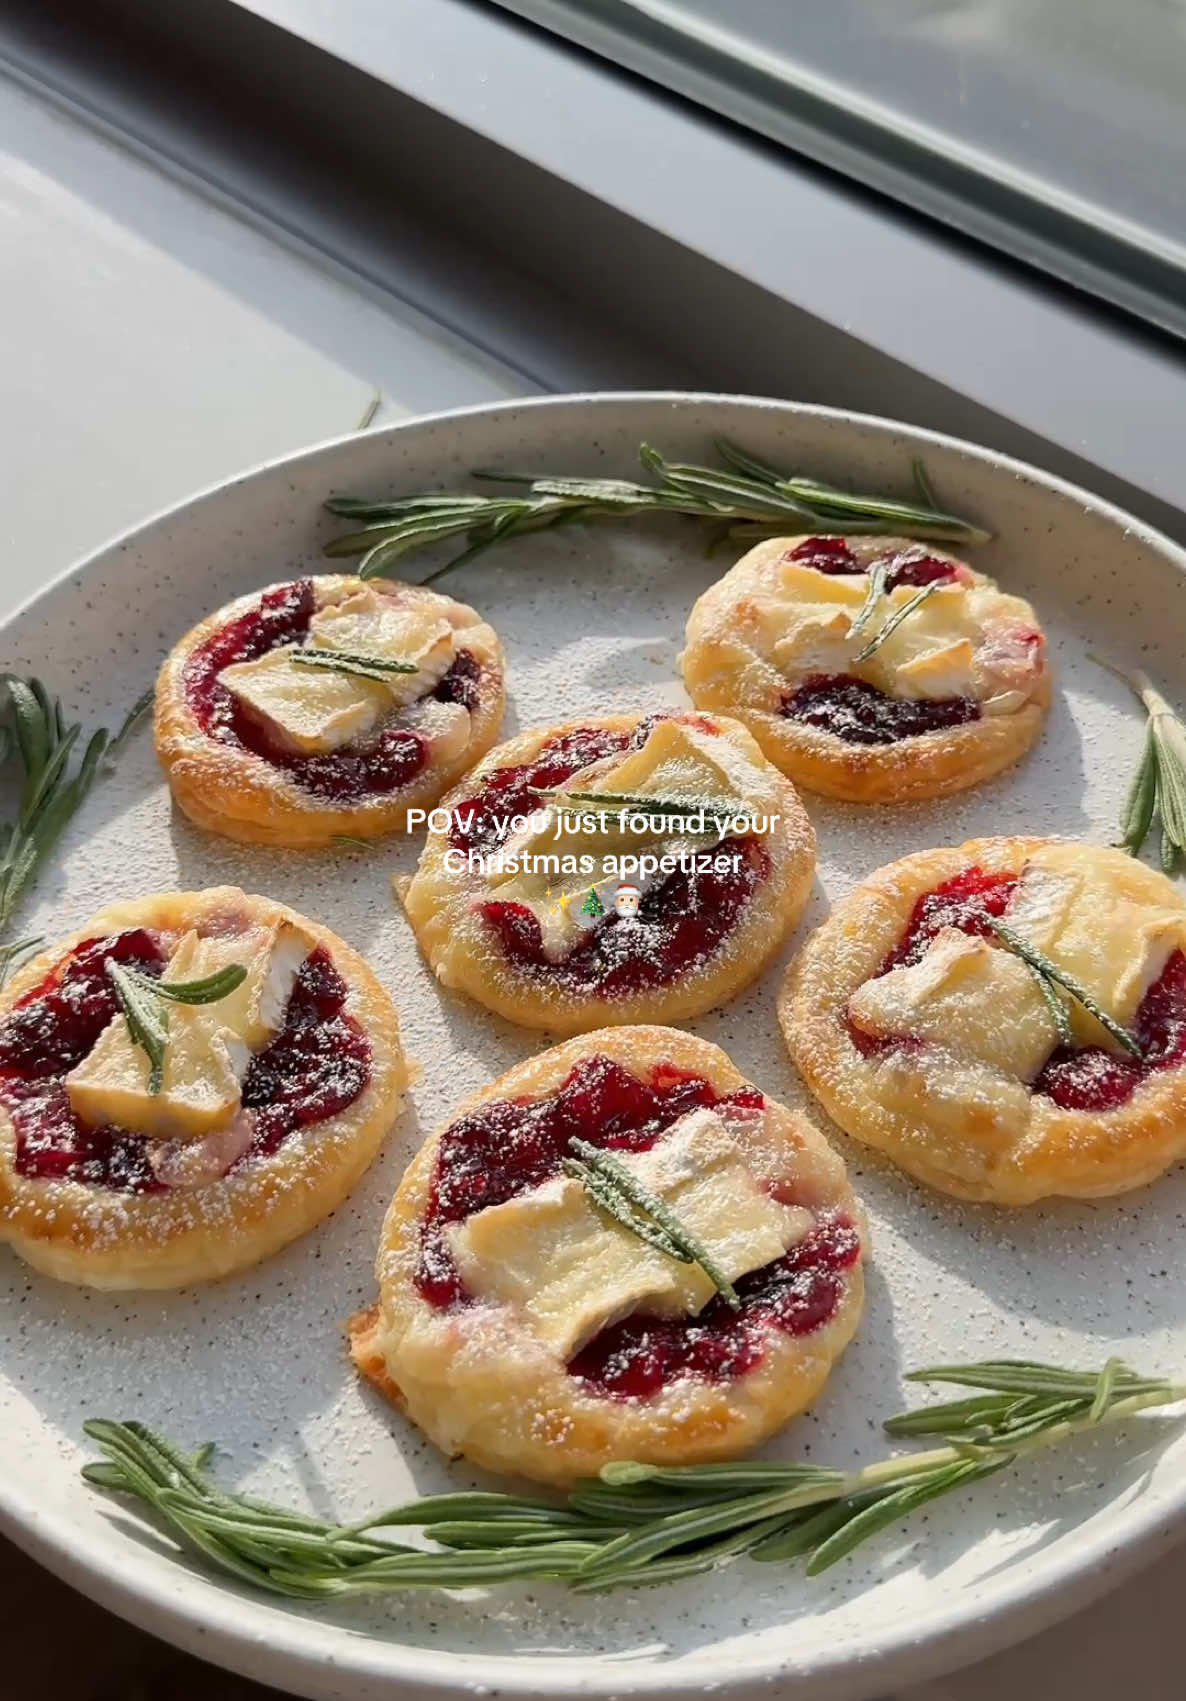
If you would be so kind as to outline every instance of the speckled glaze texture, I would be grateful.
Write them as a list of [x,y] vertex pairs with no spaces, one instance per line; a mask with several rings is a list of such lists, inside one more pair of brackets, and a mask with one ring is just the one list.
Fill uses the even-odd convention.
[[[373,1261],[386,1206],[411,1155],[463,1098],[541,1048],[542,1041],[437,988],[391,895],[391,876],[413,870],[418,844],[298,853],[237,846],[200,832],[172,809],[145,732],[94,792],[21,922],[58,937],[108,902],[155,889],[237,883],[315,916],[364,953],[399,1005],[407,1052],[425,1071],[381,1156],[331,1220],[260,1268],[207,1289],[132,1298],[62,1289],[3,1254],[7,1326],[0,1334],[0,1519],[29,1550],[103,1602],[187,1647],[297,1694],[355,1701],[446,1695],[703,1695],[858,1701],[971,1659],[1086,1602],[1167,1541],[1186,1513],[1186,1436],[1158,1428],[1048,1457],[934,1508],[813,1582],[791,1567],[746,1564],[677,1586],[579,1600],[548,1584],[453,1596],[415,1595],[308,1611],[212,1580],[81,1485],[84,1417],[138,1415],[192,1444],[217,1437],[219,1472],[253,1490],[348,1518],[418,1493],[473,1484],[356,1379],[344,1355],[341,1321],[373,1297]],[[1036,750],[1012,772],[945,802],[877,809],[810,800],[821,849],[818,882],[799,928],[761,978],[727,1007],[689,1023],[779,1101],[806,1106],[775,1021],[776,992],[790,955],[836,900],[873,869],[917,849],[987,834],[1055,833],[1107,844],[1142,740],[1140,711],[1087,652],[1144,668],[1181,700],[1182,551],[1086,494],[983,451],[893,424],[782,404],[707,397],[604,396],[498,406],[356,436],[257,471],[160,518],[91,559],[15,617],[5,630],[4,666],[40,673],[88,723],[115,721],[183,631],[210,610],[253,587],[316,570],[332,524],[319,505],[329,491],[374,494],[461,483],[474,465],[635,476],[640,439],[679,459],[705,459],[716,435],[827,479],[909,493],[911,456],[921,454],[944,504],[993,526],[998,538],[969,559],[1036,606],[1061,684]],[[908,1401],[901,1372],[936,1360],[1007,1355],[1099,1364],[1115,1349],[1149,1369],[1180,1371],[1186,1352],[1180,1259],[1186,1209],[1186,1169],[1114,1201],[1038,1204],[1019,1217],[936,1197],[834,1132],[868,1213],[874,1250],[861,1329],[814,1409],[769,1446],[772,1454],[848,1464],[880,1456],[879,1420]],[[510,702],[504,738],[522,726],[686,703],[675,666],[689,608],[722,568],[676,521],[545,533],[495,551],[442,582],[452,596],[479,605],[506,645]]]

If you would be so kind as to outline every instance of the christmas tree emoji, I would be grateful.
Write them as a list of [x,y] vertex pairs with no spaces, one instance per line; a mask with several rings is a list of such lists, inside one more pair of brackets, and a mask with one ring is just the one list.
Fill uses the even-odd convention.
[[586,898],[581,910],[581,914],[596,917],[604,914],[604,906],[597,893],[595,888],[591,887]]

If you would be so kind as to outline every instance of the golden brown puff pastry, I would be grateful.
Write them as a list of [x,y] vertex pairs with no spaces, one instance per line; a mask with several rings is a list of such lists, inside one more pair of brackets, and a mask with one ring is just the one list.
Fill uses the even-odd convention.
[[[687,690],[698,707],[735,716],[747,726],[770,759],[799,786],[853,802],[892,802],[944,795],[978,784],[1021,758],[1037,737],[1051,694],[1045,639],[1029,603],[1000,592],[993,581],[935,547],[893,538],[812,536],[769,540],[758,544],[696,602],[689,619],[681,666]],[[880,632],[922,594],[926,597],[869,653],[864,653]],[[873,567],[885,570],[882,595],[869,601]]]
[[[400,1106],[407,1079],[395,1009],[362,958],[331,931],[268,899],[221,887],[193,893],[165,893],[113,905],[23,968],[0,998],[0,1236],[37,1269],[62,1280],[108,1289],[172,1288],[223,1276],[254,1264],[305,1232],[337,1206],[373,1158]],[[161,1078],[154,1092],[146,1053],[132,1042],[114,985],[112,964],[129,973],[177,982],[202,981],[234,964],[247,971],[237,988],[212,1003],[190,1005],[149,997],[149,1006],[166,1010],[167,1032]]]
[[196,824],[242,842],[304,848],[325,845],[338,836],[373,838],[407,829],[407,809],[432,804],[495,741],[504,709],[504,663],[497,634],[471,608],[422,587],[334,574],[282,583],[239,598],[198,623],[169,654],[157,679],[155,745],[177,803]]
[[[808,941],[787,975],[779,1012],[792,1057],[823,1106],[847,1133],[882,1151],[917,1178],[956,1196],[1018,1206],[1051,1195],[1087,1197],[1117,1193],[1149,1182],[1186,1153],[1186,904],[1171,881],[1117,850],[1053,840],[1009,837],[920,852],[877,871],[843,902]],[[1045,959],[1088,997],[1089,1005],[1042,976],[1017,952],[1016,942]]]
[[[752,980],[800,916],[815,868],[815,836],[794,788],[767,762],[745,728],[721,717],[688,713],[592,718],[523,734],[498,747],[443,801],[451,820],[435,820],[414,878],[396,884],[421,946],[439,980],[524,1026],[574,1033],[609,1022],[683,1019],[723,1002]],[[631,806],[623,829],[618,800],[629,796],[642,802],[709,797],[714,807],[698,821],[663,813],[653,826]],[[560,797],[578,813],[563,816],[557,839]]]
[[[351,1351],[359,1370],[427,1432],[440,1449],[484,1467],[556,1483],[593,1475],[607,1462],[624,1459],[674,1464],[727,1459],[761,1442],[814,1399],[855,1329],[861,1308],[863,1220],[841,1161],[812,1126],[751,1086],[717,1047],[675,1029],[640,1026],[609,1029],[566,1042],[516,1067],[464,1103],[448,1126],[428,1140],[403,1177],[385,1222],[377,1262],[380,1302],[350,1325]],[[718,1262],[740,1308],[718,1292],[702,1268],[651,1247],[595,1204],[581,1179],[561,1167],[583,1142],[611,1152]]]

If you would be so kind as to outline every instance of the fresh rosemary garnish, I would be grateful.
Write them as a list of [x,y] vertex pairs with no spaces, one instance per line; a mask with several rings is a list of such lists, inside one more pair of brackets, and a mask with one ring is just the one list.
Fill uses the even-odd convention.
[[874,654],[886,641],[917,609],[942,588],[943,581],[933,581],[921,588],[909,600],[894,611],[854,658],[857,663],[864,661]]
[[574,1136],[569,1141],[570,1157],[563,1161],[564,1171],[582,1182],[595,1202],[641,1239],[679,1261],[698,1265],[732,1310],[740,1310],[741,1300],[729,1279],[708,1248],[695,1236],[661,1198],[651,1193],[619,1158],[610,1152]]
[[[1137,1037],[1113,1018],[1078,980],[1031,944],[998,918],[986,915],[984,919],[995,935],[1030,967],[1042,981],[1054,983],[1063,988],[1127,1051],[1138,1060],[1144,1061],[1144,1051]],[[1054,1015],[1061,1036],[1067,1044],[1064,1009],[1061,1017]],[[1061,1010],[1061,1002],[1051,988],[1053,997]]]
[[966,544],[985,543],[991,534],[930,502],[910,503],[874,495],[857,495],[803,476],[790,476],[723,439],[715,444],[723,469],[668,461],[647,443],[640,446],[640,458],[653,483],[597,477],[542,477],[493,471],[476,471],[474,477],[527,487],[515,497],[425,492],[381,501],[334,497],[325,506],[337,516],[364,522],[363,528],[332,539],[325,552],[332,556],[360,555],[359,577],[379,575],[408,551],[457,537],[465,537],[468,548],[422,582],[429,583],[508,537],[601,517],[628,517],[656,513],[682,514],[707,523],[720,541],[748,543],[805,529],[913,537]]
[[195,1005],[218,1002],[239,986],[246,977],[246,969],[240,964],[230,964],[199,980],[168,982],[145,974],[109,958],[106,963],[106,969],[121,1008],[132,1043],[145,1052],[150,1063],[149,1092],[154,1095],[161,1091],[168,1034],[167,1002]]
[[[70,759],[82,731],[79,723],[67,723],[60,700],[52,696],[39,679],[5,676],[7,698],[0,720],[0,763],[15,753],[22,771],[22,783],[15,818],[0,824],[0,941],[7,931],[20,898],[50,854],[65,827],[88,794],[104,758],[116,758],[150,705],[151,692],[138,699],[113,738],[104,728],[92,734],[75,769],[70,772]],[[32,938],[0,946],[0,986],[15,963],[43,942]]]
[[[354,1524],[338,1525],[219,1488],[206,1471],[210,1448],[191,1455],[141,1423],[91,1420],[83,1427],[105,1457],[82,1468],[92,1486],[138,1499],[186,1548],[198,1550],[218,1570],[271,1593],[310,1600],[429,1587],[454,1588],[550,1577],[582,1593],[677,1580],[712,1570],[742,1553],[764,1562],[805,1559],[808,1574],[817,1574],[927,1502],[1005,1469],[1026,1454],[1186,1399],[1186,1385],[1141,1376],[1112,1359],[1097,1373],[1005,1360],[922,1370],[908,1380],[971,1387],[977,1394],[908,1411],[884,1424],[891,1437],[941,1442],[923,1452],[901,1453],[855,1471],[761,1459],[702,1466],[667,1467],[625,1462],[607,1465],[596,1480],[577,1484],[563,1502],[496,1492],[460,1492],[411,1501]],[[388,1540],[376,1532],[418,1527],[437,1544],[432,1550]]]
[[1142,757],[1127,798],[1122,819],[1121,846],[1136,856],[1142,849],[1155,819],[1161,823],[1160,856],[1162,869],[1173,876],[1186,852],[1186,728],[1165,698],[1142,671],[1128,673],[1097,657],[1091,658],[1126,684],[1142,702],[1148,716]]
[[415,665],[385,658],[336,650],[309,647],[294,649],[290,658],[295,664],[359,676],[383,682],[392,674],[411,675],[419,671]]
[[724,824],[742,815],[749,819],[759,812],[736,800],[705,797],[696,799],[675,799],[637,794],[611,792],[571,791],[559,786],[539,793],[563,815],[573,817],[591,814],[624,812],[630,818],[646,818],[648,830],[661,837],[677,826],[681,830],[692,830],[687,824],[703,818],[705,832],[719,832]]
[[874,563],[869,573],[867,591],[863,602],[850,628],[849,637],[857,637],[868,623],[885,593],[889,567],[887,562],[878,560]]

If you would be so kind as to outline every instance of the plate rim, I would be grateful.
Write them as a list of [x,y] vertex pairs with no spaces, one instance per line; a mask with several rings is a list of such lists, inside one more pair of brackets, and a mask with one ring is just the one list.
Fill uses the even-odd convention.
[[[1079,1533],[1073,1554],[1061,1558],[1035,1585],[1021,1565],[1011,1583],[997,1583],[988,1606],[948,1602],[880,1632],[877,1647],[855,1660],[844,1646],[796,1660],[793,1649],[777,1649],[738,1674],[725,1656],[697,1655],[695,1680],[667,1671],[658,1662],[646,1668],[600,1664],[591,1677],[553,1654],[501,1655],[490,1687],[468,1673],[489,1656],[402,1644],[293,1611],[279,1645],[255,1619],[270,1603],[200,1574],[198,1612],[193,1611],[193,1574],[144,1550],[128,1575],[103,1567],[102,1556],[74,1551],[68,1516],[48,1515],[19,1480],[0,1480],[0,1526],[19,1548],[104,1607],[196,1654],[268,1683],[285,1683],[312,1696],[344,1693],[350,1678],[368,1685],[366,1694],[413,1692],[413,1686],[444,1695],[463,1691],[538,1697],[544,1676],[554,1696],[696,1695],[708,1688],[739,1697],[767,1691],[772,1682],[803,1684],[811,1695],[855,1701],[876,1687],[937,1677],[1022,1639],[1091,1604],[1173,1545],[1186,1527],[1186,1482],[1167,1498],[1140,1495],[1111,1514],[1105,1530]],[[392,438],[446,423],[542,411],[669,405],[679,411],[726,405],[767,414],[834,421],[954,452],[1073,501],[1135,537],[1186,577],[1186,548],[1158,529],[1081,485],[984,445],[887,416],[781,398],[715,391],[611,390],[528,396],[441,410],[326,438],[209,484],[110,537],[54,576],[0,619],[0,636],[43,608],[128,546],[191,510],[284,468],[305,467],[349,444]],[[345,1662],[316,1652],[321,1631],[355,1641]]]

